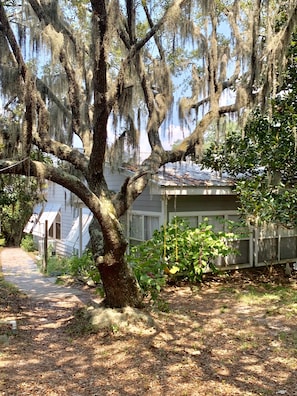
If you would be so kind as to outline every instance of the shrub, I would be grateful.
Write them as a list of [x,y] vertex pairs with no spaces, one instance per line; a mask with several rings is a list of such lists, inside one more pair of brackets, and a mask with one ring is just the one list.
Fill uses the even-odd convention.
[[227,255],[236,253],[235,249],[228,245],[227,241],[237,237],[234,233],[217,232],[213,230],[213,226],[209,224],[207,218],[195,228],[191,228],[187,222],[178,218],[174,218],[166,231],[163,227],[160,231],[166,243],[164,250],[164,254],[167,265],[167,273],[173,278],[179,278],[187,280],[191,282],[201,282],[204,273],[208,270],[217,271],[216,264],[216,259],[220,257],[226,257]]
[[87,251],[80,257],[76,256],[72,256],[69,260],[70,270],[72,275],[80,277],[87,278],[91,279],[95,284],[99,284],[100,282],[100,275],[95,263],[91,252]]
[[33,252],[37,250],[37,247],[33,239],[33,235],[29,234],[27,234],[22,238],[20,246],[26,251],[29,252]]
[[132,267],[139,284],[145,296],[149,297],[155,301],[157,300],[162,287],[166,284],[166,280],[164,276],[164,271],[166,264],[162,256],[162,251],[160,248],[159,233],[155,231],[153,238],[138,245],[131,248],[130,253],[127,258]]
[[81,257],[75,256],[67,257],[63,257],[50,254],[50,248],[47,250],[49,251],[46,269],[46,274],[50,276],[73,275],[71,276],[83,278],[88,280],[92,280],[96,284],[100,284],[100,275],[96,266],[93,260],[92,254],[89,252],[85,252]]
[[214,232],[212,225],[208,224],[207,219],[196,228],[191,228],[187,222],[179,218],[174,218],[171,223],[166,226],[161,227],[160,231],[155,231],[151,239],[139,245],[132,247],[128,256],[128,260],[131,264],[140,285],[145,295],[149,295],[152,299],[156,300],[161,289],[165,284],[167,279],[180,279],[187,280],[191,282],[201,282],[204,272],[209,269],[216,271],[215,260],[221,256],[226,256],[236,251],[226,243],[228,239],[233,239],[236,237],[234,233]]
[[46,269],[46,274],[50,276],[54,276],[54,277],[63,275],[70,274],[70,267],[69,258],[57,256],[53,256],[49,254],[48,257]]

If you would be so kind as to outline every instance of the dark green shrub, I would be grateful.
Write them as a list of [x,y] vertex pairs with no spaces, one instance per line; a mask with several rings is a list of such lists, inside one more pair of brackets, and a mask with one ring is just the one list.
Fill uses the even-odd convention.
[[49,254],[46,269],[46,273],[47,275],[55,277],[63,275],[70,274],[70,265],[69,261],[70,259],[66,257],[62,257],[55,255],[53,256]]

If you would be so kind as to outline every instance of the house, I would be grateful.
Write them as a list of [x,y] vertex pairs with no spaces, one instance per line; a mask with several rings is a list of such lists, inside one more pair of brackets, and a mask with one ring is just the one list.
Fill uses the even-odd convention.
[[[184,161],[179,163],[165,164],[152,179],[144,191],[135,201],[130,209],[121,219],[130,245],[134,245],[150,238],[155,230],[176,216],[186,219],[192,226],[196,226],[206,218],[216,231],[223,230],[227,221],[239,221],[238,203],[234,188],[234,180],[227,175],[204,169],[198,165],[191,162]],[[78,204],[78,199],[71,193],[62,187],[49,182],[48,187],[47,201],[43,208],[37,207],[35,213],[35,223],[30,231],[38,241],[41,251],[44,235],[44,226],[46,218],[48,223],[48,235],[55,252],[60,255],[81,254],[87,245],[89,238],[88,229],[92,216],[89,210]],[[297,261],[297,231],[271,225],[263,229],[251,228],[246,228],[244,236],[232,243],[241,254],[232,255],[220,260],[217,264],[224,268],[240,268],[264,265],[277,262]],[[127,176],[132,174],[133,170],[125,168],[115,171],[106,166],[106,178],[110,189],[117,192]],[[25,229],[27,233],[29,228],[28,224]]]
[[24,233],[31,233],[38,247],[39,252],[43,255],[44,247],[44,241],[45,235],[47,232],[49,246],[52,254],[58,254],[62,256],[69,256],[73,254],[81,254],[88,242],[89,238],[88,229],[92,216],[89,210],[76,205],[76,200],[73,194],[65,188],[48,180],[45,195],[45,201],[34,208],[34,212],[28,222],[24,229]]
[[[61,186],[48,180],[47,187],[44,192],[45,200],[43,203],[35,206],[34,211],[24,229],[24,233],[32,234],[41,255],[44,253],[44,241],[46,232],[48,237],[48,245],[52,253],[62,256],[81,255],[86,248],[90,238],[88,228],[93,216],[89,209],[85,207],[79,199],[73,193]],[[118,190],[127,176],[119,172],[113,172],[108,167],[109,188],[114,191]]]
[[[151,237],[154,230],[164,224],[171,221],[175,216],[185,219],[194,228],[206,218],[216,231],[223,231],[227,221],[239,221],[239,217],[237,197],[234,191],[234,180],[225,174],[221,175],[216,172],[206,169],[202,169],[200,165],[185,162],[168,164],[161,168],[158,174],[153,177],[149,185],[143,193],[134,203],[128,214],[129,222],[128,236],[130,244],[135,244]],[[222,267],[237,267],[252,266],[253,261],[251,247],[251,234],[248,229],[245,237],[232,243],[240,251],[240,255],[233,255],[217,263]]]

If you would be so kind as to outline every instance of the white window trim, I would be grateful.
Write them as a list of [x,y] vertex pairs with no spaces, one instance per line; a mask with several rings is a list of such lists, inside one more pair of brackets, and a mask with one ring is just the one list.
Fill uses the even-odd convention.
[[224,219],[226,216],[233,215],[239,215],[239,212],[235,210],[227,210],[225,211],[195,211],[189,212],[191,211],[183,212],[178,211],[176,212],[169,212],[169,220],[171,221],[173,217],[178,216],[176,217],[183,216],[188,217],[195,216],[199,218],[204,217],[204,218],[208,216],[224,216]]
[[[228,210],[224,211],[205,211],[185,212],[169,212],[168,216],[170,222],[175,216],[178,217],[196,217],[198,218],[198,222],[199,224],[203,222],[204,218],[206,218],[209,216],[221,216],[225,219],[223,220],[228,220],[228,217],[234,215],[239,216],[239,212],[235,210]],[[251,232],[249,232],[249,235],[239,239],[242,240],[250,240],[251,236]]]

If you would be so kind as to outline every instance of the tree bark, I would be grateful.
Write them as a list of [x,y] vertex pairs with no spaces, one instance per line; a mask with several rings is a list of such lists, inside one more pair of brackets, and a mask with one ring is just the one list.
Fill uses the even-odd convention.
[[141,291],[134,274],[124,258],[116,260],[104,256],[104,262],[100,262],[100,258],[96,261],[99,261],[98,266],[105,293],[105,305],[106,305],[112,308],[118,308],[128,306],[141,308],[142,303]]
[[134,273],[125,259],[126,240],[123,240],[121,245],[116,245],[109,248],[109,253],[104,253],[104,244],[103,235],[98,222],[96,218],[94,217],[89,227],[91,248],[99,271],[105,294],[105,299],[104,304],[112,308],[118,308],[127,306],[136,307],[141,307],[142,303],[142,293],[134,274]]

